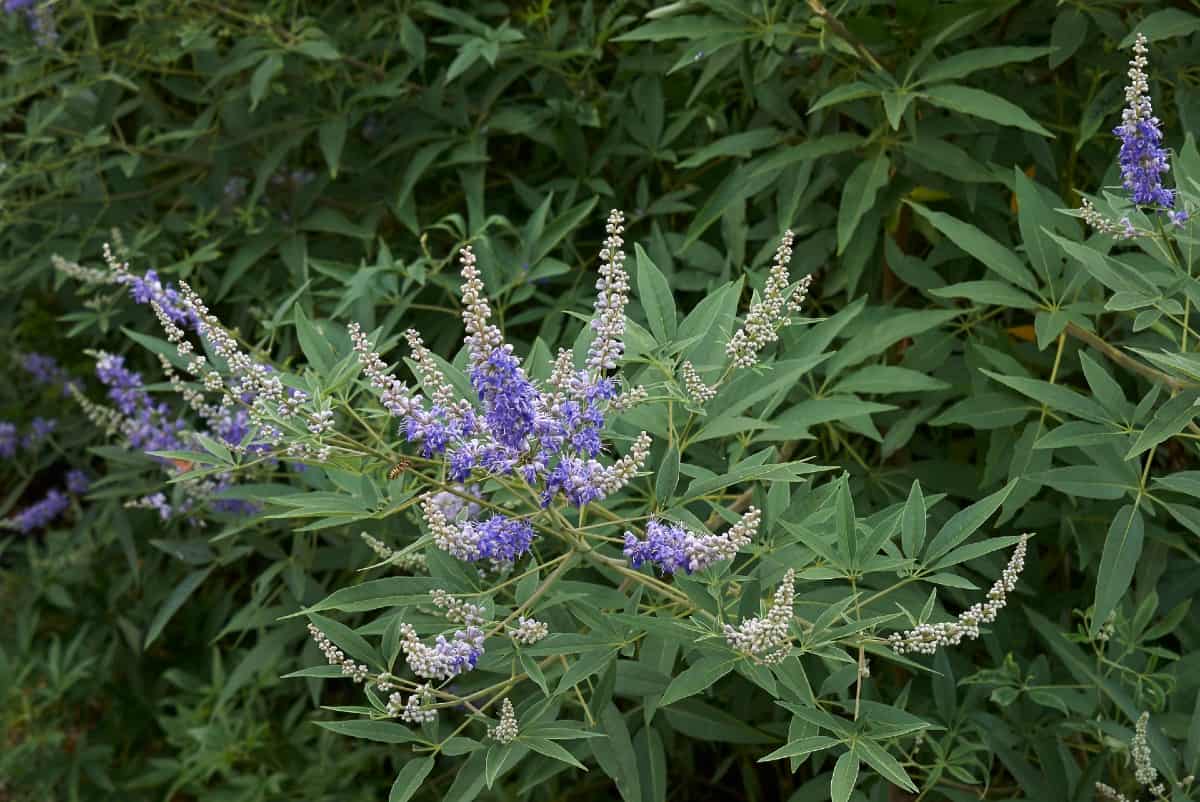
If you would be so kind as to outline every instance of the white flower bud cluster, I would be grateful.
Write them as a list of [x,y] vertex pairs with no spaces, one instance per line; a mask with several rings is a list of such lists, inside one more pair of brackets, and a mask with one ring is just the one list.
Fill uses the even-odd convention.
[[717,393],[717,388],[704,383],[691,361],[684,361],[681,366],[681,372],[687,392],[694,400],[700,403],[704,403],[712,399]]
[[443,589],[435,589],[430,591],[430,595],[434,604],[443,614],[446,619],[452,623],[457,623],[472,626],[483,624],[486,620],[485,611],[482,606],[468,603],[454,597]]
[[478,539],[469,529],[449,522],[444,514],[443,507],[438,503],[437,494],[427,494],[420,499],[425,521],[432,535],[436,547],[461,560],[470,561],[477,555]]
[[717,535],[690,536],[687,548],[689,559],[689,571],[700,571],[720,561],[732,560],[741,548],[748,545],[757,531],[761,521],[761,513],[756,507],[749,507],[740,521],[723,534]]
[[519,736],[518,723],[512,703],[506,698],[502,701],[499,721],[495,726],[488,728],[488,737],[502,744],[510,744]]
[[599,278],[596,285],[598,295],[595,304],[596,313],[591,324],[597,335],[589,348],[586,365],[591,370],[600,373],[606,370],[615,369],[624,351],[623,337],[625,328],[624,309],[628,300],[629,278],[624,268],[625,254],[622,249],[624,242],[622,238],[624,218],[623,212],[613,209],[608,217],[606,228],[608,234],[600,254]]
[[1128,77],[1129,81],[1125,89],[1125,105],[1122,115],[1123,126],[1134,130],[1138,122],[1152,119],[1154,115],[1149,91],[1148,78],[1145,69],[1148,65],[1148,39],[1143,33],[1138,33],[1133,48],[1134,56],[1129,63]]
[[1114,788],[1098,781],[1095,785],[1095,789],[1098,795],[1105,799],[1112,800],[1112,802],[1131,802],[1127,797],[1119,792]]
[[56,254],[51,257],[52,267],[59,272],[83,284],[98,285],[116,284],[119,280],[111,272],[93,268],[85,268],[75,262],[67,260]]
[[357,323],[351,323],[348,328],[355,352],[365,375],[373,388],[379,393],[382,405],[394,416],[398,417],[406,415],[414,408],[415,402],[413,395],[404,383],[389,375],[386,365],[371,344],[365,334]]
[[966,640],[977,639],[980,635],[980,626],[994,621],[1007,602],[1007,595],[1013,591],[1023,568],[1029,534],[1022,535],[1004,571],[988,592],[986,601],[974,605],[952,622],[935,624],[921,624],[910,630],[892,634],[889,638],[889,644],[896,653],[934,654],[938,648],[955,646]]
[[382,559],[389,560],[395,555],[395,551],[389,547],[382,541],[376,538],[364,531],[360,533],[361,539]]
[[309,415],[307,427],[310,433],[316,436],[320,436],[331,430],[333,426],[334,414],[331,410],[319,410]]
[[491,313],[484,291],[484,286],[476,266],[477,259],[469,245],[460,250],[463,310],[462,315],[467,335],[465,341],[472,364],[477,366],[485,363],[493,350],[503,344],[502,334],[497,326],[488,323]]
[[517,625],[509,629],[507,634],[514,642],[524,645],[532,645],[546,637],[549,633],[549,628],[547,624],[532,618],[521,616],[517,618]]
[[437,719],[437,710],[431,707],[433,700],[431,685],[427,683],[405,701],[402,693],[398,692],[392,693],[389,697],[387,705],[387,714],[392,717],[398,717],[405,722],[417,724],[430,723]]
[[617,412],[625,411],[645,401],[647,397],[647,390],[642,386],[636,386],[623,391],[610,401],[610,409]]
[[1134,227],[1128,217],[1124,218],[1118,223],[1103,215],[1092,203],[1089,199],[1083,198],[1078,212],[1081,219],[1097,232],[1119,239],[1132,239],[1138,237],[1140,232]]
[[382,541],[365,532],[361,532],[360,537],[381,559],[400,569],[412,573],[427,570],[427,561],[425,555],[419,552],[402,553],[392,549]]
[[[103,430],[108,437],[122,431],[127,422],[124,416],[118,411],[96,403],[83,394],[74,382],[66,384],[66,389],[80,406],[88,420],[95,426]],[[105,354],[101,351],[100,358],[104,358]]]
[[1158,778],[1158,773],[1152,764],[1152,757],[1147,734],[1149,712],[1142,712],[1135,724],[1135,733],[1130,745],[1130,752],[1135,768],[1135,777],[1142,786],[1148,788],[1155,784]]
[[746,620],[737,627],[725,624],[724,633],[728,644],[737,651],[748,656],[757,664],[778,664],[786,658],[791,648],[790,625],[793,616],[795,569],[789,569],[776,591],[770,608],[765,616]]
[[636,476],[648,457],[651,445],[651,436],[643,430],[637,437],[628,453],[616,461],[604,471],[598,482],[598,487],[605,496],[610,495],[618,491]]
[[758,360],[760,351],[768,344],[778,339],[778,329],[789,324],[788,313],[798,311],[801,302],[806,297],[811,277],[805,277],[794,292],[789,292],[790,277],[788,269],[792,256],[793,232],[789,230],[784,233],[768,276],[767,282],[759,299],[751,304],[742,327],[734,334],[726,347],[726,353],[737,367],[743,368],[753,366]]
[[405,337],[409,345],[420,378],[426,389],[430,391],[433,403],[449,408],[454,405],[454,389],[435,361],[431,351],[425,346],[421,334],[414,329],[408,329],[405,333]]
[[369,669],[366,665],[357,663],[349,658],[335,645],[329,639],[315,624],[309,623],[308,631],[326,658],[330,665],[340,666],[343,674],[348,676],[356,682],[365,682]]

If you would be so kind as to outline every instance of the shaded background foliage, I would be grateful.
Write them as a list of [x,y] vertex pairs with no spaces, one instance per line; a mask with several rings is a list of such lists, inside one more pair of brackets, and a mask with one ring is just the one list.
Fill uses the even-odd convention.
[[[1021,592],[1033,614],[1012,609],[979,645],[938,659],[939,678],[889,667],[875,683],[945,729],[911,759],[932,782],[931,798],[1089,798],[1091,781],[1127,775],[1119,749],[1130,727],[1084,699],[1117,682],[1194,761],[1199,630],[1184,604],[1200,584],[1194,509],[1150,521],[1130,595],[1116,607],[1117,651],[1102,658],[1102,677],[1078,668],[1095,593],[1100,555],[1117,497],[1083,491],[1031,448],[1047,412],[980,370],[1089,386],[1069,321],[1130,345],[1154,333],[1107,316],[1096,291],[1060,308],[994,290],[975,296],[946,288],[994,277],[940,212],[1028,254],[1018,194],[1055,210],[1118,183],[1110,128],[1119,120],[1128,51],[1118,48],[1136,26],[1152,38],[1155,106],[1174,149],[1200,121],[1194,9],[1184,3],[912,2],[885,4],[600,3],[532,4],[99,2],[51,4],[58,40],[38,43],[21,12],[4,15],[0,193],[0,321],[6,342],[0,416],[25,428],[35,414],[57,414],[61,426],[50,444],[3,464],[2,514],[38,499],[71,466],[98,476],[91,493],[50,530],[0,540],[0,604],[12,625],[0,644],[1,795],[22,798],[381,799],[404,759],[399,748],[343,738],[311,725],[314,700],[278,676],[313,661],[300,624],[277,618],[352,582],[371,558],[355,524],[315,534],[213,514],[208,532],[120,504],[162,481],[146,462],[105,444],[57,389],[33,386],[18,367],[26,352],[50,353],[87,387],[95,349],[120,352],[152,372],[155,362],[121,332],[152,330],[153,319],[116,287],[85,294],[50,266],[52,252],[91,265],[118,227],[135,264],[193,283],[225,321],[258,347],[298,359],[296,316],[440,333],[429,345],[447,355],[459,338],[451,249],[472,236],[507,335],[523,349],[573,342],[588,304],[602,210],[618,205],[685,310],[751,265],[751,285],[760,286],[780,228],[798,232],[793,274],[818,273],[810,303],[837,355],[749,413],[775,426],[752,437],[848,470],[860,513],[904,500],[913,481],[962,505],[1023,476],[1001,515],[1002,530],[1040,532]],[[781,733],[735,733],[730,744],[680,715],[665,732],[665,779],[642,782],[643,796],[825,799],[830,766],[754,762]],[[538,798],[612,796],[611,781],[596,770],[578,782],[557,775],[531,793]],[[1174,438],[1154,452],[1156,476],[1195,468],[1194,446]],[[1068,216],[1044,224],[1074,241],[1084,233]],[[709,704],[744,703],[744,691],[721,685]],[[426,793],[445,794],[453,771],[439,767]],[[1142,376],[1120,379],[1134,403],[1148,388]],[[714,452],[745,453],[751,434]],[[521,794],[515,779],[486,794]],[[321,702],[348,703],[329,687]]]

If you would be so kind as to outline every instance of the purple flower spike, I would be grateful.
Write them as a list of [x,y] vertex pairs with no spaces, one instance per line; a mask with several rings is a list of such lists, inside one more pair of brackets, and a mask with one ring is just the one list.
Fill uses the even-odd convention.
[[1165,209],[1173,208],[1175,192],[1162,186],[1162,174],[1169,171],[1168,153],[1163,147],[1159,120],[1153,114],[1146,71],[1148,50],[1146,36],[1139,34],[1134,46],[1134,57],[1130,62],[1129,81],[1125,95],[1127,104],[1122,115],[1122,124],[1112,132],[1122,140],[1119,157],[1124,187],[1128,190],[1134,203],[1158,206]]

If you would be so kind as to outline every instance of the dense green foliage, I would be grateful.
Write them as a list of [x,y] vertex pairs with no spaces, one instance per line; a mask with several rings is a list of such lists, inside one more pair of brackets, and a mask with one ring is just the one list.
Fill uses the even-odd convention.
[[[1200,757],[1200,619],[1189,606],[1200,584],[1200,430],[1194,422],[1200,390],[1196,221],[1178,227],[1125,199],[1115,154],[1133,33],[1151,41],[1150,84],[1183,209],[1200,210],[1199,16],[1177,4],[1006,2],[617,3],[123,2],[50,3],[57,39],[36,36],[24,11],[0,15],[4,64],[0,124],[0,334],[0,418],[26,434],[39,416],[59,423],[0,464],[0,517],[12,520],[79,468],[93,478],[51,526],[0,535],[0,799],[265,800],[674,799],[1092,799],[1097,781],[1140,799],[1130,742],[1142,711],[1165,799],[1195,799]],[[499,591],[431,546],[410,501],[431,471],[373,405],[357,373],[345,326],[356,320],[404,374],[402,332],[413,327],[464,385],[458,249],[473,245],[497,320],[532,376],[545,381],[558,348],[585,350],[605,213],[624,208],[632,287],[625,374],[651,396],[611,425],[618,456],[641,429],[655,438],[646,472],[604,509],[631,519],[657,513],[696,527],[733,523],[748,500],[765,513],[760,535],[732,567],[670,578],[613,566],[621,549],[538,552],[573,573],[538,597],[554,635],[526,651],[498,645],[454,693],[530,675],[512,695],[526,739],[502,748],[484,734],[497,712],[454,709],[426,729],[381,720],[385,704],[326,665],[304,626],[310,620],[373,672],[396,661],[399,620],[436,633],[427,590],[481,595],[498,622],[536,593],[537,570]],[[148,307],[131,302],[127,288],[55,268],[52,256],[103,269],[103,243],[135,270],[190,284],[254,355],[335,408],[359,446],[300,471],[199,440],[167,458],[147,456],[91,422],[61,380],[38,384],[21,366],[30,352],[55,356],[84,399],[106,402],[94,369],[101,350],[160,382],[160,353],[184,370]],[[801,321],[705,405],[688,398],[681,360],[715,383],[736,318],[763,292],[780,234],[795,230],[791,277],[815,275]],[[982,637],[928,657],[892,654],[885,638],[914,619],[946,622],[981,599],[1023,532],[1034,533],[1016,591]],[[780,668],[736,658],[706,627],[727,615],[753,616],[789,567],[797,570],[797,648]],[[156,492],[185,504],[188,482],[231,472],[239,479],[217,501],[255,501],[257,513],[219,503],[162,518],[146,504]],[[1073,216],[1083,197],[1146,234],[1128,241],[1100,235]],[[361,532],[399,549],[418,543],[430,576],[381,562]],[[164,378],[153,394],[198,423]],[[582,541],[591,517],[562,524]],[[413,465],[388,480],[402,452]]]

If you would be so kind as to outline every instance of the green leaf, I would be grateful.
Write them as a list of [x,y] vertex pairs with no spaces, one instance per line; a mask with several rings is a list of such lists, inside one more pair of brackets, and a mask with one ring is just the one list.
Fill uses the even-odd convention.
[[842,379],[830,390],[830,394],[855,393],[884,394],[933,391],[947,389],[950,385],[923,372],[902,367],[887,365],[868,365]]
[[856,749],[853,747],[848,751],[842,754],[838,759],[833,770],[831,782],[831,802],[848,802],[850,796],[854,789],[859,774],[860,762]]
[[1075,54],[1086,39],[1088,28],[1088,18],[1079,8],[1068,8],[1057,14],[1051,29],[1051,45],[1054,51],[1050,56],[1049,63],[1051,70],[1056,69]]
[[568,750],[551,740],[545,738],[529,737],[522,737],[520,742],[530,749],[552,759],[557,760],[587,772],[586,767],[575,758]]
[[278,54],[268,54],[260,63],[251,76],[250,85],[251,111],[255,110],[267,92],[270,82],[281,70],[283,66],[283,58]]
[[1052,47],[1003,47],[975,48],[956,54],[929,66],[918,79],[917,84],[941,82],[963,77],[973,72],[983,69],[989,69],[1011,63],[1030,61],[1052,52]]
[[785,758],[804,757],[814,752],[827,749],[840,743],[837,739],[826,736],[810,736],[793,740],[772,752],[758,759],[758,762],[766,762]]
[[678,701],[706,690],[733,669],[736,661],[725,656],[704,658],[674,677],[663,694],[660,705],[664,707]]
[[863,162],[852,172],[847,181],[841,197],[837,222],[837,254],[842,254],[849,243],[863,217],[874,205],[878,192],[887,182],[891,165],[888,156],[881,152],[871,159]]
[[680,471],[680,455],[678,449],[672,446],[667,452],[659,466],[655,479],[655,499],[660,507],[667,507],[677,485]]
[[953,84],[943,84],[925,89],[920,95],[933,104],[949,110],[981,118],[1003,125],[1016,127],[1052,139],[1053,135],[1034,120],[1020,107],[997,95],[981,90]]
[[904,554],[910,557],[917,557],[926,541],[927,511],[925,501],[918,481],[914,480],[903,510],[901,520],[901,540]]
[[331,610],[340,610],[346,612],[360,612],[390,607],[427,599],[429,591],[442,586],[439,579],[423,576],[408,577],[389,577],[368,581],[338,590],[310,607],[285,617],[289,618],[304,616],[310,613]]
[[1008,282],[1031,292],[1037,292],[1037,282],[1026,267],[1015,253],[975,226],[943,213],[930,210],[912,202],[911,207],[957,246]]
[[827,364],[827,375],[832,379],[846,368],[854,365],[874,355],[880,354],[899,341],[922,333],[937,327],[961,314],[959,310],[922,310],[897,313],[872,325],[863,327],[838,350]]
[[951,298],[965,298],[976,303],[1022,309],[1034,309],[1039,307],[1039,302],[1007,283],[993,280],[979,280],[958,283],[930,290],[930,294],[936,297]]
[[339,170],[340,160],[347,132],[347,121],[343,113],[321,124],[318,130],[318,142],[331,176],[336,178]]
[[1013,425],[1026,417],[1032,409],[1029,402],[1007,393],[991,392],[974,394],[954,404],[930,421],[930,425],[941,426],[956,424],[966,425],[979,430],[995,429]]
[[318,726],[336,733],[350,737],[391,744],[399,744],[420,741],[419,736],[407,727],[390,721],[359,719],[361,720],[329,721],[315,721]]
[[323,39],[308,39],[298,44],[292,51],[316,60],[339,60],[341,56],[333,44],[327,40]]
[[1197,404],[1200,394],[1193,392],[1183,392],[1171,399],[1157,410],[1154,416],[1126,454],[1125,459],[1131,459],[1173,437],[1187,427],[1200,412],[1200,408]]
[[1144,523],[1140,513],[1135,505],[1127,504],[1120,509],[1110,524],[1105,541],[1097,576],[1094,613],[1091,626],[1092,636],[1097,634],[1107,618],[1125,596],[1132,581],[1142,551],[1144,539]]
[[957,546],[982,527],[988,518],[997,511],[1017,484],[1011,481],[1003,488],[953,515],[941,528],[929,544],[925,557],[926,563],[931,563]]
[[665,277],[645,252],[640,244],[635,244],[639,300],[646,313],[650,328],[659,344],[671,342],[675,338],[677,323],[675,302],[669,285]]
[[431,757],[413,759],[407,762],[396,777],[389,794],[388,802],[408,802],[420,787],[435,765],[435,759]]
[[839,85],[822,96],[808,107],[807,113],[811,114],[823,108],[855,100],[879,95],[881,91],[879,87],[864,81],[855,81]]
[[1064,493],[1085,498],[1114,500],[1137,488],[1135,482],[1124,477],[1114,475],[1100,466],[1082,465],[1061,467],[1033,474],[1029,479],[1049,486]]
[[1200,29],[1200,17],[1178,8],[1168,8],[1151,13],[1141,20],[1133,30],[1120,41],[1119,48],[1123,49],[1131,47],[1139,33],[1144,34],[1149,42],[1170,38],[1187,36]]
[[293,310],[293,319],[301,349],[310,365],[321,374],[328,374],[336,357],[328,337],[320,328],[309,319],[298,303]]
[[782,137],[781,133],[773,128],[760,128],[723,137],[699,149],[689,157],[678,164],[676,168],[687,169],[698,167],[716,158],[731,156],[747,158],[755,151],[770,147],[779,142]]
[[177,585],[156,613],[148,629],[143,645],[144,649],[149,647],[158,637],[166,625],[192,593],[201,585],[208,576],[213,568],[208,568],[192,572]]
[[983,369],[985,375],[1048,407],[1094,423],[1102,423],[1108,421],[1109,417],[1103,408],[1090,398],[1064,386],[1026,377],[1010,376]]
[[888,781],[912,793],[916,793],[917,789],[901,764],[885,750],[883,746],[867,739],[863,738],[855,741],[855,746],[862,759]]

